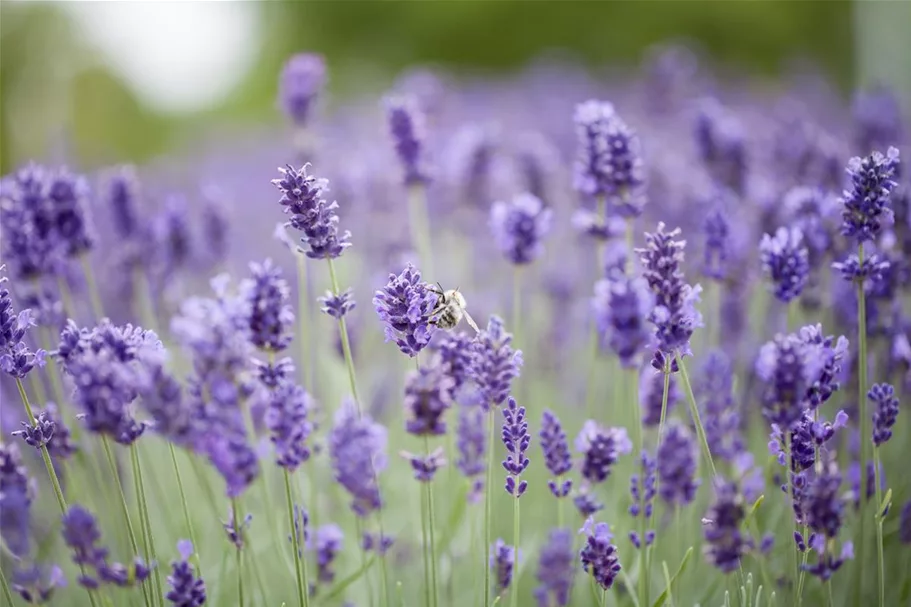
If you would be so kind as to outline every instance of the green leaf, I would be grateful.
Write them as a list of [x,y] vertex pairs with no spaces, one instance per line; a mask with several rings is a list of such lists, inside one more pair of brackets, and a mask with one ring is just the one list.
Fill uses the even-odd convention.
[[886,511],[891,504],[892,492],[891,487],[887,492],[879,506],[877,513],[877,519],[882,520],[885,516]]
[[762,597],[763,587],[764,586],[760,585],[757,590],[756,596],[755,598],[754,607],[762,607]]
[[666,588],[653,604],[652,607],[661,607],[671,594],[671,588],[673,584],[682,573],[684,570],[694,551],[692,545],[685,554],[676,572],[668,584]]
[[469,486],[467,482],[462,484],[455,498],[455,503],[448,520],[447,525],[436,546],[436,556],[438,560],[444,552],[445,553],[452,541],[456,536],[467,509],[468,502],[467,498]]
[[325,604],[337,597],[343,592],[352,584],[358,580],[372,565],[376,558],[375,553],[358,569],[342,580],[320,598],[320,605]]
[[764,500],[764,493],[757,498],[757,499],[751,507],[747,513],[745,519],[744,523],[749,523],[752,518]]
[[673,600],[672,591],[671,592],[672,586],[671,578],[670,576],[666,561],[662,561],[662,568],[664,575],[669,600],[672,606],[674,604]]

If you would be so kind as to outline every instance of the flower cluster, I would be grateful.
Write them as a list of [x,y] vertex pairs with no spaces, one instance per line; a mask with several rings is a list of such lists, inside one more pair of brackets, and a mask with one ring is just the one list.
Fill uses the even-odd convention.
[[406,380],[404,402],[404,406],[407,418],[405,426],[407,432],[417,436],[439,436],[446,433],[445,413],[452,406],[452,387],[454,382],[447,373],[439,357],[435,357],[428,364],[411,373]]
[[279,101],[283,111],[290,121],[299,127],[305,127],[311,114],[313,105],[324,86],[326,78],[324,60],[320,55],[309,53],[299,53],[289,58],[283,67],[279,81]]
[[592,576],[597,584],[606,590],[611,588],[621,569],[617,547],[611,543],[613,537],[606,523],[594,523],[594,519],[588,518],[582,531],[586,536],[586,543],[580,553],[580,558],[584,571]]
[[866,396],[875,407],[873,415],[873,441],[876,446],[880,446],[889,440],[892,436],[892,430],[899,412],[899,402],[892,384],[874,384]]
[[177,545],[181,558],[172,562],[172,571],[166,580],[171,587],[164,597],[176,607],[200,607],[205,603],[207,598],[205,582],[196,573],[193,566],[188,562],[193,552],[193,544],[187,540],[180,540]]
[[560,498],[567,496],[572,488],[572,480],[568,478],[562,478],[572,470],[572,461],[566,434],[557,416],[549,410],[545,410],[542,415],[539,438],[544,457],[546,468],[555,478],[548,481],[548,487],[554,496]]
[[480,393],[481,405],[485,410],[500,406],[506,399],[514,379],[518,377],[523,360],[521,351],[511,347],[512,335],[505,331],[503,322],[498,316],[490,316],[486,330],[481,331],[473,345],[473,354],[470,365],[469,375],[477,385]]
[[250,313],[249,320],[251,341],[258,349],[270,352],[283,351],[292,340],[291,329],[294,322],[294,314],[288,302],[290,289],[283,277],[281,269],[274,265],[268,258],[262,263],[251,263],[252,280],[247,286]]
[[409,263],[399,275],[389,274],[389,280],[382,290],[376,291],[373,301],[378,317],[385,325],[384,332],[386,341],[393,341],[405,355],[414,357],[429,344],[434,327],[431,321],[437,302],[437,297],[421,279],[421,272]]
[[281,193],[279,204],[284,207],[283,211],[291,216],[289,226],[303,233],[301,240],[307,247],[303,252],[309,257],[315,259],[331,259],[338,258],[350,244],[350,231],[339,233],[338,226],[339,219],[337,214],[338,204],[334,202],[329,203],[323,198],[323,194],[328,191],[328,181],[307,174],[307,164],[298,169],[290,165],[278,169],[282,176],[271,181]]
[[576,450],[583,454],[581,466],[581,473],[583,478],[592,483],[600,483],[605,481],[611,473],[612,468],[621,454],[629,454],[632,449],[632,444],[629,439],[625,428],[605,428],[593,420],[586,420],[575,442]]
[[511,263],[519,265],[531,263],[543,253],[543,240],[550,231],[553,212],[551,208],[545,208],[541,200],[529,193],[521,193],[508,202],[498,201],[491,207],[490,220],[490,228],[498,247]]
[[[24,378],[35,366],[44,366],[46,353],[43,349],[32,350],[25,341],[27,331],[36,324],[30,308],[16,313],[13,307],[10,291],[5,287],[8,280],[6,276],[0,276],[0,369],[18,379]],[[5,265],[0,265],[0,272],[5,271]]]
[[697,464],[696,446],[689,430],[683,425],[679,423],[671,423],[665,430],[657,452],[658,465],[657,470],[660,481],[660,497],[669,504],[678,507],[686,505],[693,501],[699,482],[695,477]]
[[275,447],[277,465],[293,473],[299,466],[310,458],[311,452],[307,442],[314,427],[310,419],[314,406],[313,400],[304,388],[290,382],[282,382],[271,392],[269,404],[265,418],[266,425],[271,433],[270,439]]
[[353,298],[353,294],[350,288],[336,295],[330,291],[326,291],[326,295],[317,299],[321,304],[321,311],[336,319],[341,319],[357,306]]
[[851,181],[850,188],[845,190],[842,195],[843,205],[841,231],[843,235],[854,240],[860,244],[867,240],[877,241],[884,225],[892,221],[892,211],[890,207],[890,194],[897,185],[893,178],[899,166],[899,150],[891,146],[884,155],[876,150],[864,158],[855,157],[850,160],[846,169]]
[[395,150],[403,170],[403,181],[406,186],[412,186],[427,183],[430,179],[427,170],[423,165],[422,150],[424,143],[424,116],[417,104],[415,99],[408,97],[394,97],[386,100],[386,107],[389,130],[394,143]]
[[[646,451],[642,451],[640,459],[640,472],[632,475],[630,479],[630,492],[632,503],[628,510],[631,516],[636,517],[643,516],[648,522],[652,516],[654,498],[657,492],[656,472],[658,468],[655,459]],[[630,531],[629,536],[632,543],[637,549],[641,549],[644,541],[645,546],[649,546],[653,543],[655,536],[655,530],[646,530],[644,539],[637,531]]]
[[508,493],[517,498],[521,497],[527,488],[527,480],[520,480],[521,475],[527,468],[530,462],[526,456],[526,452],[530,443],[531,436],[528,432],[528,424],[525,418],[525,407],[518,406],[514,398],[508,397],[507,405],[503,410],[504,419],[502,429],[501,438],[508,455],[502,464],[507,473],[505,488]]
[[549,533],[548,539],[540,553],[537,577],[541,585],[535,589],[534,595],[539,605],[546,607],[565,607],[569,602],[569,596],[573,581],[575,557],[573,550],[573,540],[571,532],[567,529],[552,529]]
[[387,429],[366,416],[360,416],[351,402],[342,405],[335,415],[334,425],[328,437],[328,449],[334,471],[335,479],[351,496],[351,508],[361,518],[382,507],[382,502],[377,477],[387,464],[386,448],[387,444]]
[[774,236],[765,233],[760,243],[760,261],[776,298],[783,302],[788,303],[799,296],[807,282],[809,274],[808,251],[804,243],[803,233],[797,228],[790,228],[780,227]]
[[518,562],[516,555],[517,549],[507,544],[499,537],[491,548],[490,561],[490,567],[495,573],[496,586],[498,594],[502,594],[511,586],[514,570]]
[[638,277],[633,278],[621,273],[608,279],[602,279],[596,283],[592,306],[596,326],[601,343],[608,346],[619,358],[622,365],[627,369],[638,365],[641,353],[651,338],[651,332],[645,324],[652,309],[653,299],[645,279]]
[[741,559],[752,547],[752,539],[741,530],[746,514],[743,499],[734,483],[723,481],[716,483],[715,499],[703,520],[704,529],[703,534],[706,544],[703,549],[710,562],[724,573],[730,573],[739,567]]

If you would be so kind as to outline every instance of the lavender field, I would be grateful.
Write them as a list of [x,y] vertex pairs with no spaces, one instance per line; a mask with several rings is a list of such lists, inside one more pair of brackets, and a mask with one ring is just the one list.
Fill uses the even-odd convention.
[[319,53],[294,54],[273,81],[283,126],[211,133],[148,164],[82,167],[79,160],[24,163],[0,181],[3,281],[0,287],[0,522],[3,605],[357,607],[910,605],[911,601],[911,482],[903,469],[911,446],[911,149],[900,103],[887,88],[868,88],[846,97],[810,68],[774,82],[714,69],[709,57],[669,44],[650,52],[639,65],[596,72],[564,60],[543,59],[510,76],[465,78],[420,68],[405,71],[381,93],[330,104],[324,89],[331,74]]

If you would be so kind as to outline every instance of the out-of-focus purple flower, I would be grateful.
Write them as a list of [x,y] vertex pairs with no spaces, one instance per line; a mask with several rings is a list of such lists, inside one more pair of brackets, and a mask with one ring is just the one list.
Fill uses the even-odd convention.
[[911,544],[911,500],[908,500],[903,507],[900,514],[899,535],[900,541],[904,544]]
[[[833,438],[836,430],[846,425],[849,417],[843,411],[839,411],[833,424],[821,418],[817,419],[809,411],[805,411],[801,419],[793,425],[790,431],[790,445],[791,459],[790,468],[792,472],[799,473],[812,467],[816,460],[816,453],[824,448],[825,444]],[[786,465],[787,457],[784,448],[785,444],[783,430],[776,424],[772,424],[772,432],[770,437],[769,448],[771,454],[777,456],[780,465]]]
[[176,544],[181,558],[172,562],[172,572],[166,579],[171,588],[163,597],[177,607],[201,607],[206,601],[206,586],[202,578],[198,576],[189,560],[194,551],[192,543],[188,540],[181,540]]
[[763,413],[769,422],[777,424],[783,428],[789,428],[800,419],[804,410],[809,407],[808,394],[820,376],[826,362],[821,355],[821,348],[813,347],[802,340],[796,335],[779,335],[773,340],[761,347],[756,365],[757,374],[764,383],[763,396]]
[[806,523],[812,531],[820,534],[829,539],[836,538],[841,527],[844,510],[843,497],[839,494],[842,477],[834,460],[830,460],[827,464],[823,464],[822,470],[810,482],[802,497],[802,506],[805,516]]
[[446,462],[442,448],[438,448],[433,451],[425,455],[418,455],[405,451],[401,451],[400,455],[409,462],[414,474],[414,478],[420,482],[428,482],[432,481],[437,471],[444,466]]
[[310,519],[308,511],[297,504],[293,504],[292,508],[293,528],[293,534],[288,534],[288,541],[293,544],[296,539],[297,543],[299,556],[303,557],[304,548],[309,545],[310,537]]
[[307,442],[313,428],[309,418],[314,408],[313,399],[301,386],[288,382],[284,382],[271,391],[269,406],[266,413],[265,422],[270,432],[270,439],[275,448],[277,465],[286,469],[289,473],[293,473],[299,466],[310,458],[311,452]]
[[496,127],[491,125],[469,124],[456,133],[453,139],[449,164],[466,201],[478,207],[487,208],[490,203],[490,197],[492,170],[499,145],[499,135]]
[[520,368],[523,363],[521,350],[514,350],[511,344],[513,336],[505,331],[503,321],[498,317],[493,315],[489,318],[487,328],[479,333],[473,345],[473,354],[470,367],[470,376],[479,388],[481,399],[481,406],[486,410],[492,407],[498,407],[505,401],[510,391],[513,380],[519,376]]
[[554,528],[550,530],[547,543],[540,550],[537,578],[541,585],[534,590],[534,595],[540,607],[564,607],[568,605],[570,592],[573,581],[575,556],[573,550],[573,539],[570,530]]
[[21,436],[26,443],[31,446],[39,449],[47,445],[55,433],[56,427],[55,421],[51,419],[46,411],[43,411],[38,414],[33,425],[25,421],[21,422],[23,430],[13,432],[12,435]]
[[446,332],[438,341],[437,347],[443,367],[452,381],[451,389],[453,398],[459,395],[459,391],[470,379],[470,367],[473,355],[473,339],[463,333]]
[[810,542],[811,546],[818,554],[818,559],[817,563],[811,565],[807,564],[802,565],[802,569],[819,578],[824,582],[830,579],[831,577],[846,561],[854,558],[853,542],[847,541],[842,544],[842,549],[840,555],[836,556],[834,552],[829,550],[828,543],[824,541],[824,536],[820,534],[812,534]]
[[854,136],[856,148],[863,153],[890,145],[896,145],[902,141],[902,112],[899,100],[891,89],[883,87],[879,87],[867,90],[859,90],[855,93],[852,103],[852,113],[854,121]]
[[685,283],[682,268],[686,241],[676,239],[680,233],[679,228],[669,231],[665,231],[665,224],[661,222],[654,233],[646,233],[646,247],[635,251],[640,254],[644,269],[643,274],[654,296],[654,307],[648,319],[656,326],[656,345],[659,350],[672,358],[676,352],[682,356],[690,353],[689,340],[695,328],[702,325],[702,316],[695,307],[695,303],[699,301],[700,285],[692,286]]
[[706,358],[701,371],[700,388],[697,393],[703,396],[703,408],[702,419],[704,424],[707,443],[713,456],[730,462],[745,448],[741,431],[739,411],[733,400],[733,366],[727,355],[722,350],[715,350],[710,352]]
[[386,100],[386,108],[388,124],[396,152],[403,170],[403,181],[406,186],[425,184],[431,179],[425,167],[422,151],[425,135],[424,115],[418,106],[415,99],[410,97],[393,97]]
[[604,504],[597,501],[597,499],[583,486],[582,490],[578,491],[573,498],[574,505],[581,516],[586,519],[592,516],[604,508]]
[[[632,502],[628,510],[633,517],[643,516],[647,521],[651,519],[653,510],[653,503],[657,490],[656,474],[657,464],[655,460],[648,452],[643,450],[640,459],[640,472],[632,475],[630,479],[630,491]],[[646,547],[651,545],[655,537],[655,530],[646,530],[644,540],[640,535],[637,531],[630,531],[629,536],[632,543],[638,549],[642,549],[643,540]]]
[[150,384],[141,392],[143,408],[152,415],[155,431],[178,444],[184,444],[192,429],[192,412],[183,398],[182,388],[177,380],[163,368],[159,368],[154,371]]
[[542,415],[539,438],[545,461],[545,466],[554,478],[548,481],[548,486],[551,492],[555,497],[562,498],[568,495],[572,487],[572,480],[561,478],[572,470],[572,460],[565,432],[562,427],[560,421],[552,411],[546,409]]
[[410,357],[414,357],[428,345],[434,329],[431,318],[437,302],[437,297],[421,279],[421,273],[409,262],[400,275],[390,274],[389,280],[382,290],[376,291],[373,302],[378,316],[385,325],[384,332],[386,341],[394,341],[401,351]]
[[42,567],[36,564],[23,569],[16,569],[13,574],[13,578],[10,585],[12,590],[18,594],[27,604],[42,604],[50,602],[56,590],[67,586],[67,581],[60,567],[55,565],[48,568]]
[[815,409],[828,400],[840,387],[839,379],[841,375],[842,361],[848,354],[849,342],[844,336],[840,336],[836,339],[833,335],[825,336],[821,324],[803,326],[798,333],[801,340],[813,350],[816,361],[824,363],[820,372],[809,389],[807,395],[809,409]]
[[318,528],[315,534],[318,571],[318,580],[322,583],[332,583],[335,578],[335,572],[332,568],[337,554],[341,551],[344,535],[340,527],[334,524],[327,524]]
[[830,253],[833,241],[833,219],[838,209],[838,202],[835,196],[817,187],[797,186],[786,192],[782,199],[783,218],[787,225],[800,230],[803,236],[803,241],[807,248],[809,265],[812,270],[818,269],[823,258]]
[[742,497],[734,483],[722,481],[717,483],[714,501],[703,519],[703,535],[706,543],[703,549],[708,561],[724,573],[730,573],[739,567],[741,559],[752,547],[752,540],[741,529],[746,513]]
[[385,555],[394,544],[395,538],[377,533],[364,532],[362,536],[361,548],[366,552],[375,552],[380,555]]
[[641,353],[649,341],[651,334],[646,322],[652,309],[653,300],[647,281],[640,277],[631,277],[624,275],[617,275],[608,279],[602,279],[595,284],[595,292],[591,303],[597,330],[602,344],[607,344],[619,358],[623,368],[631,368],[639,365]]
[[[855,509],[860,508],[861,498],[861,469],[860,462],[856,461],[852,461],[847,471],[847,479],[851,490],[847,493],[851,496]],[[877,471],[871,459],[866,465],[867,476],[865,489],[863,491],[863,495],[866,500],[870,500],[875,496]],[[880,490],[885,491],[887,485],[885,475],[885,470],[881,462],[878,471]],[[851,439],[855,441],[858,437],[855,434]]]
[[108,180],[104,199],[110,211],[112,226],[117,237],[124,240],[129,239],[137,235],[139,228],[137,219],[140,194],[140,184],[134,167],[130,165],[124,165],[114,168]]
[[153,219],[152,233],[160,258],[161,270],[165,275],[169,275],[185,265],[189,261],[192,251],[193,238],[190,231],[189,207],[186,199],[183,195],[173,194],[167,198],[163,210]]
[[577,137],[577,154],[574,166],[574,188],[585,196],[604,196],[616,214],[625,217],[636,217],[640,215],[645,201],[643,191],[645,176],[639,140],[630,128],[617,114],[611,103],[594,100],[590,100],[576,106],[574,117]]
[[16,443],[0,444],[0,530],[6,546],[13,555],[24,558],[28,556],[30,551],[30,529],[32,494],[26,469],[21,460],[19,449]]
[[201,224],[205,248],[206,258],[212,265],[216,265],[224,261],[227,256],[231,239],[230,221],[226,212],[226,201],[227,195],[218,187],[208,183],[201,190],[203,201],[201,212]]
[[874,384],[866,396],[875,407],[873,415],[873,439],[874,445],[879,446],[888,441],[892,435],[891,427],[895,424],[899,409],[899,402],[892,385],[883,383],[884,384]]
[[712,177],[741,195],[745,192],[747,177],[747,152],[743,126],[736,116],[714,98],[705,98],[699,102],[694,128],[694,135],[697,152]]
[[229,513],[229,520],[223,524],[223,528],[229,541],[237,548],[240,549],[244,547],[245,531],[250,525],[252,520],[252,514],[246,514],[242,520],[237,522],[235,518],[235,514],[232,509]]
[[580,553],[580,558],[584,571],[590,574],[601,587],[606,590],[611,588],[621,569],[617,547],[611,543],[613,537],[607,523],[595,523],[590,517],[580,532],[586,535],[586,543]]
[[230,428],[224,428],[219,433],[206,438],[204,451],[208,456],[210,461],[225,480],[227,497],[234,498],[242,494],[253,482],[259,474],[260,468],[257,453],[248,443],[244,431]]
[[899,167],[899,149],[890,146],[885,155],[877,151],[872,151],[869,156],[863,158],[855,157],[850,160],[846,170],[851,180],[850,189],[844,190],[841,200],[843,204],[841,233],[860,244],[868,240],[877,241],[884,225],[891,223],[893,214],[890,205],[890,195],[898,183],[892,179]]
[[66,373],[72,380],[75,386],[73,401],[84,413],[86,425],[91,431],[108,435],[121,444],[131,444],[143,434],[147,424],[135,420],[132,409],[134,399],[151,387],[156,371],[163,365],[165,353],[162,343],[154,332],[130,325],[117,326],[103,318],[99,325],[91,329],[78,329],[72,321],[61,333],[58,353]]
[[340,257],[344,250],[351,245],[349,231],[339,233],[338,227],[337,202],[327,202],[322,195],[328,191],[328,181],[307,174],[307,165],[302,166],[299,170],[288,165],[278,169],[282,176],[271,181],[281,192],[280,205],[284,207],[283,212],[290,215],[290,226],[304,234],[300,241],[306,245],[308,249],[300,249],[311,259],[332,259]]
[[530,443],[531,436],[528,432],[528,425],[525,415],[525,407],[518,406],[514,398],[510,396],[507,401],[507,405],[503,410],[504,419],[501,434],[501,438],[508,455],[502,464],[507,473],[505,488],[508,494],[518,498],[523,495],[527,487],[527,481],[519,479],[529,464],[529,460],[526,456],[526,452]]
[[580,233],[588,236],[602,242],[621,236],[625,232],[626,226],[625,220],[615,215],[611,215],[603,216],[592,210],[585,208],[580,208],[573,213],[571,220],[573,227]]
[[83,254],[92,248],[93,240],[89,229],[86,208],[90,193],[88,183],[84,177],[70,173],[66,168],[61,168],[50,181],[48,190],[49,202],[52,209],[56,237],[63,248],[67,257],[75,257]]
[[729,271],[729,260],[731,244],[730,226],[727,214],[722,208],[716,207],[708,212],[703,221],[704,246],[701,270],[706,277],[719,281],[725,280]]
[[377,479],[380,472],[385,469],[387,462],[386,450],[387,442],[387,432],[385,427],[366,416],[359,416],[352,403],[346,401],[336,413],[334,425],[328,438],[328,447],[336,481],[349,493],[352,499],[350,506],[357,516],[364,517],[383,506]]
[[875,254],[870,255],[861,262],[857,254],[850,254],[844,261],[832,263],[831,267],[839,273],[845,281],[864,284],[866,290],[883,280],[885,273],[889,270],[891,265],[890,261]]
[[[42,349],[32,350],[24,341],[29,328],[37,325],[29,308],[16,313],[13,307],[11,295],[5,284],[8,280],[6,276],[0,276],[0,369],[15,378],[20,379],[25,377],[36,365],[40,367],[45,364],[46,351]],[[0,274],[5,270],[5,265],[0,265]]]
[[30,163],[0,181],[0,223],[3,239],[3,259],[11,265],[11,270],[16,278],[33,279],[45,274],[53,274],[61,264],[63,252],[56,234],[54,213],[49,201],[50,172],[42,166]]
[[483,481],[480,477],[485,473],[486,465],[487,433],[485,429],[485,414],[481,407],[461,405],[459,409],[459,417],[457,429],[457,443],[458,457],[455,463],[458,469],[469,479],[475,479],[472,492],[469,496],[470,502],[478,498],[483,487]]
[[697,464],[696,447],[692,436],[686,427],[679,423],[672,423],[666,428],[657,452],[660,495],[664,501],[676,507],[684,506],[692,502],[699,484],[699,480],[695,478]]
[[529,132],[519,135],[515,151],[515,159],[518,170],[523,179],[523,188],[528,192],[546,204],[550,201],[549,195],[548,180],[554,168],[559,162],[557,154],[552,145],[542,134],[535,132]]
[[495,572],[496,586],[498,595],[502,595],[511,585],[514,570],[517,564],[516,553],[517,549],[507,544],[499,537],[491,547],[490,554],[490,568]]
[[759,246],[760,258],[763,270],[776,298],[783,302],[787,303],[799,296],[807,282],[809,274],[808,251],[803,241],[803,235],[799,228],[792,228],[780,227],[774,235],[764,234]]
[[301,128],[306,126],[316,98],[322,93],[326,79],[326,69],[324,60],[321,55],[313,53],[298,53],[290,57],[283,66],[279,79],[278,101],[284,114],[294,125]]
[[54,431],[53,435],[49,440],[46,445],[48,452],[53,458],[62,460],[70,458],[78,449],[77,445],[73,443],[70,430],[66,425],[56,405],[52,402],[48,402],[40,414],[46,415],[47,419],[53,422],[54,426]]
[[543,241],[550,231],[553,212],[552,209],[544,207],[541,200],[529,193],[520,193],[508,202],[496,201],[491,208],[489,224],[495,241],[498,247],[511,263],[519,265],[528,264],[540,257],[544,250]]
[[321,311],[336,319],[341,319],[357,306],[354,300],[352,290],[349,288],[335,296],[331,291],[326,291],[326,296],[317,299],[321,305]]
[[584,455],[581,465],[581,473],[583,478],[592,483],[604,482],[610,474],[613,466],[617,461],[620,455],[631,453],[632,445],[629,439],[625,428],[605,428],[593,420],[586,420],[575,442],[575,449]]
[[262,263],[250,263],[252,279],[248,287],[248,292],[250,315],[249,319],[251,340],[256,347],[264,351],[277,352],[284,350],[292,339],[291,331],[294,321],[294,314],[288,301],[290,294],[290,288],[282,275],[281,269],[273,264],[269,258]]
[[[648,427],[657,427],[661,420],[661,415],[664,404],[664,389],[665,373],[656,371],[650,367],[644,367],[640,374],[639,404],[642,415],[642,423]],[[674,375],[667,373],[668,385],[666,415],[672,411],[681,396]]]
[[406,416],[405,428],[408,433],[418,436],[439,436],[446,433],[445,413],[452,405],[452,381],[439,357],[435,357],[428,363],[408,375],[405,386],[404,405]]

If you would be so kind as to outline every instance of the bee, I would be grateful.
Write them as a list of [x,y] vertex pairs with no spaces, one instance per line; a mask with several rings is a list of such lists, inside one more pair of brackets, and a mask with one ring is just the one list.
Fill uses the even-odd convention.
[[464,318],[477,334],[481,331],[466,309],[467,303],[464,297],[457,288],[453,290],[444,290],[440,282],[435,286],[430,285],[429,290],[439,296],[436,307],[431,314],[431,324],[445,330],[453,330],[460,322]]

